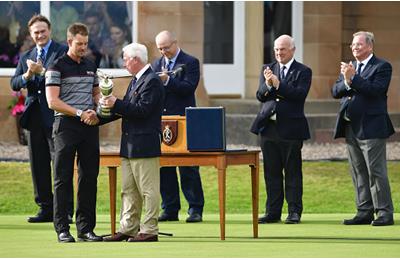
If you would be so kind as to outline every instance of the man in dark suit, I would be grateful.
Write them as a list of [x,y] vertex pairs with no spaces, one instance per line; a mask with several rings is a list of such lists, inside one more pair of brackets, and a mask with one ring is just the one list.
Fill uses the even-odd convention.
[[[386,155],[386,139],[395,132],[387,111],[387,93],[391,79],[392,67],[387,61],[377,58],[373,53],[374,35],[370,32],[361,31],[354,34],[352,43],[350,47],[356,60],[348,63],[342,62],[340,75],[332,89],[333,98],[341,99],[341,105],[338,115],[335,129],[334,138],[345,137],[348,152],[352,178],[356,196],[357,213],[354,218],[344,220],[343,224],[347,225],[370,224],[377,226],[393,225],[393,207],[389,182],[387,174]],[[374,221],[374,212],[378,216]]]
[[[122,131],[120,152],[122,171],[122,203],[120,225],[120,230],[115,236],[107,237],[103,240],[111,242],[115,241],[144,242],[158,241],[158,219],[160,200],[160,188],[159,161],[161,153],[161,118],[164,101],[165,93],[162,83],[148,63],[147,49],[143,44],[133,43],[123,48],[123,58],[126,69],[134,76],[122,101],[113,96],[100,101],[104,106],[111,108],[116,115],[112,120],[122,117]],[[140,223],[143,202],[146,208],[143,223]]]
[[[162,56],[153,63],[153,67],[155,71],[159,72],[159,76],[162,81],[166,91],[166,95],[163,115],[185,115],[185,107],[196,107],[195,93],[200,77],[199,61],[194,57],[187,54],[179,48],[176,37],[170,31],[162,31],[157,35],[155,39],[157,47]],[[189,205],[187,222],[201,222],[204,204],[204,198],[198,165],[194,167],[179,167],[180,178],[182,191]],[[163,213],[159,216],[159,221],[178,221],[178,212],[181,208],[180,201],[176,167],[162,167],[160,173],[162,204]],[[175,74],[170,72],[176,70]]]
[[285,223],[290,224],[296,224],[300,222],[303,207],[302,200],[302,157],[301,152],[303,141],[310,137],[308,124],[304,114],[304,105],[311,83],[312,72],[310,68],[294,60],[295,46],[293,38],[287,35],[282,35],[275,40],[274,47],[276,62],[263,66],[260,77],[260,83],[256,96],[259,101],[263,103],[262,107],[251,127],[251,132],[261,135],[261,146],[264,163],[264,173],[267,195],[265,215],[259,218],[259,223],[273,223],[280,222],[284,197],[285,195],[289,213]]
[[[11,79],[11,86],[14,91],[18,91],[24,88],[28,89],[27,90],[26,108],[21,118],[21,126],[29,131],[28,138],[29,153],[33,184],[35,201],[40,208],[38,215],[28,218],[28,222],[53,222],[53,200],[51,170],[51,162],[53,157],[54,147],[52,136],[52,126],[54,119],[54,112],[49,109],[45,94],[45,82],[44,73],[48,67],[59,57],[67,51],[67,47],[51,40],[51,25],[47,18],[41,15],[34,15],[28,23],[28,27],[32,38],[36,45],[36,47],[22,54],[14,75]],[[71,189],[70,216],[72,222],[73,198],[73,193]]]

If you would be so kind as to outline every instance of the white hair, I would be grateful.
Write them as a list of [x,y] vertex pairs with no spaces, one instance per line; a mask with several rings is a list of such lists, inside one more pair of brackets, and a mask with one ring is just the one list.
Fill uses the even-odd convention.
[[289,48],[291,49],[295,48],[295,43],[294,38],[293,38],[289,35],[283,35],[279,36],[274,42],[274,46],[275,45],[277,41],[284,41],[289,43]]
[[142,62],[143,64],[147,64],[148,60],[148,52],[146,46],[138,43],[131,43],[123,48],[123,52],[129,57],[133,58],[135,57],[139,58]]

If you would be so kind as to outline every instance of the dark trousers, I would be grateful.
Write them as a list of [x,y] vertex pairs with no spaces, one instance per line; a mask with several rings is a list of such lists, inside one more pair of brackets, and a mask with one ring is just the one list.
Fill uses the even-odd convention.
[[[204,196],[201,181],[199,170],[199,166],[193,167],[179,167],[180,178],[181,186],[182,191],[189,205],[188,214],[196,213],[202,215],[204,204]],[[160,190],[162,198],[162,209],[168,214],[173,215],[177,214],[181,207],[180,203],[179,188],[176,170],[176,167],[162,167],[160,170]]]
[[81,122],[78,118],[62,116],[63,117],[56,117],[53,127],[53,132],[55,152],[55,156],[54,163],[55,167],[54,186],[54,225],[57,233],[70,230],[67,217],[68,209],[68,195],[73,183],[73,175],[75,155],[77,155],[78,173],[78,184],[76,216],[76,223],[78,234],[93,231],[96,223],[96,207],[97,179],[99,171],[99,130],[97,126],[88,126]]
[[[52,162],[54,155],[54,144],[52,136],[52,128],[47,128],[43,122],[42,115],[39,104],[36,101],[31,108],[28,121],[28,144],[30,163],[33,185],[35,203],[40,207],[40,213],[45,215],[48,214],[53,214],[53,202],[52,179],[51,173],[52,169]],[[73,190],[72,187],[68,196],[69,200],[69,213],[71,217],[73,214]]]
[[266,213],[279,217],[281,216],[283,203],[285,197],[288,204],[288,211],[298,213],[301,215],[303,209],[302,200],[303,187],[302,180],[302,159],[301,152],[303,141],[301,140],[285,140],[279,137],[278,132],[277,134],[275,123],[271,123],[271,125],[261,136],[261,147],[263,155],[264,169],[264,177],[266,185],[267,196],[266,205]]

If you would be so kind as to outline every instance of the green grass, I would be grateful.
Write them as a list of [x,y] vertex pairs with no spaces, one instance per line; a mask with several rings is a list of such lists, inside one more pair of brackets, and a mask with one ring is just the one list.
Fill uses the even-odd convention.
[[[347,162],[323,162],[305,162],[303,167],[304,183],[304,213],[355,213],[354,194]],[[33,214],[38,210],[33,200],[32,182],[28,163],[0,162],[0,214]],[[227,192],[226,205],[227,213],[251,213],[251,200],[250,169],[246,166],[228,167],[227,176]],[[217,170],[212,167],[201,167],[201,173],[205,198],[205,213],[219,213],[217,178]],[[107,168],[102,168],[99,176],[98,189],[97,212],[106,215],[109,211],[109,197]],[[395,211],[399,212],[400,196],[400,162],[388,162],[389,176],[392,192],[392,197],[395,207]],[[261,165],[260,174],[260,182],[259,205],[260,213],[264,212],[266,195],[262,167]],[[182,213],[186,212],[188,205],[181,194]],[[118,177],[118,192],[120,189],[120,171]],[[120,201],[118,195],[117,204],[119,210]],[[288,211],[285,202],[284,212]]]
[[[355,211],[353,190],[347,162],[304,162],[304,212],[301,225],[286,225],[282,223],[259,225],[259,239],[252,239],[250,180],[249,168],[244,166],[230,167],[227,174],[226,227],[226,241],[219,240],[219,212],[216,168],[201,167],[203,185],[205,196],[204,222],[193,224],[185,223],[187,205],[182,195],[182,209],[180,213],[180,222],[159,223],[160,231],[174,233],[173,237],[160,236],[160,243],[86,243],[58,244],[52,223],[30,224],[25,221],[27,216],[36,213],[37,207],[33,201],[31,177],[28,163],[0,162],[0,257],[67,257],[102,258],[106,257],[143,258],[233,257],[237,258],[250,257],[259,257],[263,258],[280,257],[290,258],[295,257],[348,257],[367,258],[400,257],[400,214],[395,214],[396,226],[374,227],[369,225],[357,226],[346,226],[341,224],[342,219],[352,217]],[[97,206],[98,218],[96,229],[97,234],[110,234],[108,178],[107,170],[103,168],[99,177]],[[395,211],[399,213],[400,195],[400,162],[388,162],[389,174]],[[261,167],[260,174],[260,214],[264,212],[265,188]],[[76,237],[76,227],[71,224],[71,233]],[[117,199],[117,210],[121,207]]]
[[[369,258],[400,257],[400,225],[387,227],[359,226],[345,226],[339,223],[344,218],[352,214],[305,214],[300,225],[288,225],[281,223],[259,225],[259,239],[252,239],[252,231],[251,216],[247,214],[231,214],[227,215],[226,236],[226,241],[219,240],[219,223],[217,214],[206,214],[204,223],[187,224],[182,221],[178,222],[160,223],[160,231],[174,233],[173,237],[160,236],[160,243],[83,243],[61,244],[57,242],[56,237],[52,224],[48,223],[38,224],[27,224],[24,216],[16,215],[0,216],[0,247],[1,257],[18,257],[41,258],[45,257],[92,258],[114,258],[118,257],[131,258],[155,258],[222,257],[237,258],[260,257],[264,258],[279,257],[291,258],[296,257],[336,257]],[[109,221],[107,215],[99,215],[96,230],[97,234],[105,234],[109,232]],[[71,233],[75,236],[77,231],[72,224]]]

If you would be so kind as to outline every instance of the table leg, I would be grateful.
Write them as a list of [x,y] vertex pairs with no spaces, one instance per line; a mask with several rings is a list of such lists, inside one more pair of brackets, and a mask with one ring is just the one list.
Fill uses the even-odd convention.
[[253,236],[254,238],[258,238],[258,213],[259,193],[259,168],[256,166],[252,165],[251,168],[251,173],[252,193],[252,206],[253,226]]
[[110,202],[110,208],[111,228],[111,233],[113,237],[116,233],[116,186],[117,168],[115,167],[108,167],[109,169],[109,182]]
[[218,168],[218,180],[219,198],[220,218],[220,236],[221,240],[225,240],[225,216],[226,196],[226,167],[224,168]]

